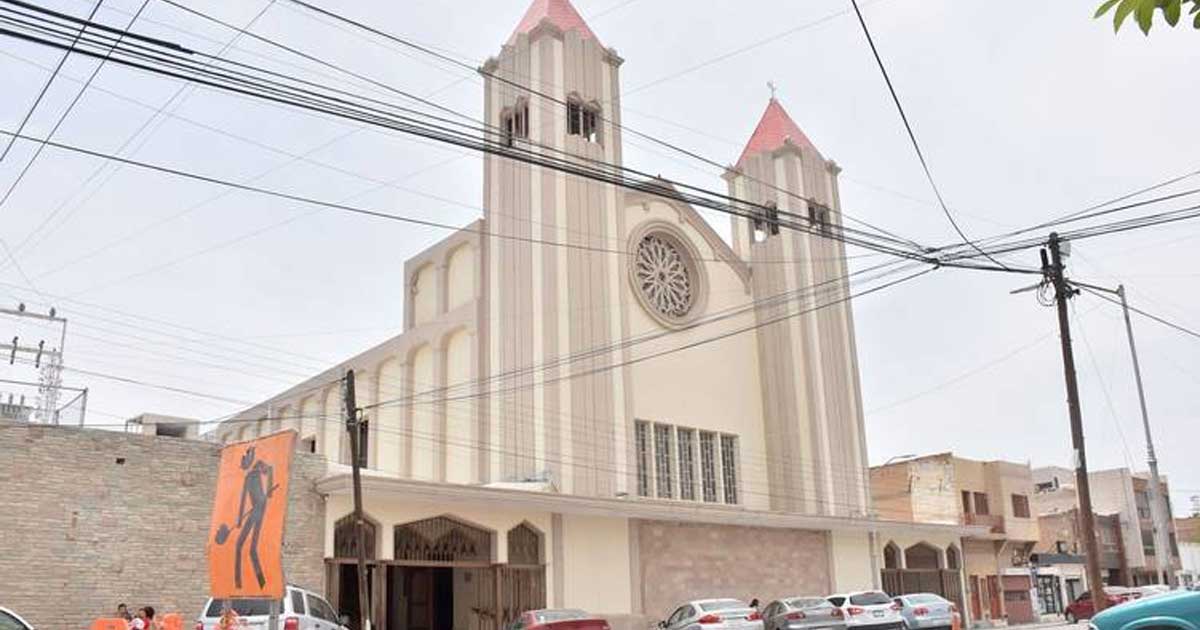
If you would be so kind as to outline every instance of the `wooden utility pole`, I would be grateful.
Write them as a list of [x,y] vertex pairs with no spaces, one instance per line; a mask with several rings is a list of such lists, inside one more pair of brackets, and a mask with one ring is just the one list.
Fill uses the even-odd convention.
[[1107,604],[1100,568],[1098,547],[1091,498],[1075,364],[1072,347],[1067,302],[1077,292],[1065,279],[1061,243],[1057,233],[1051,233],[1049,237],[1049,262],[1046,258],[1046,250],[1042,250],[1043,272],[1054,287],[1061,342],[1074,454],[1074,462],[1082,532],[1085,552],[1088,586],[1096,612],[1103,610]]
[[349,434],[351,457],[357,560],[358,604],[359,608],[360,630],[370,630],[370,601],[367,580],[366,553],[366,530],[362,502],[359,444],[360,423],[361,419],[356,405],[355,388],[355,375],[352,369],[347,371],[343,382],[346,424]]

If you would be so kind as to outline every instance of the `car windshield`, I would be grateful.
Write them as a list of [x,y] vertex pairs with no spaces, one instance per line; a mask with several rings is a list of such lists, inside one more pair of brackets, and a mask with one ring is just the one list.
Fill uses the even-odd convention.
[[538,624],[560,621],[590,618],[588,613],[582,610],[574,609],[561,609],[557,610],[544,610],[535,612],[534,616]]
[[[250,616],[264,616],[270,614],[271,601],[263,599],[234,599],[228,600],[232,609],[239,617]],[[219,599],[212,599],[205,614],[206,617],[215,618],[221,616],[225,600]],[[283,611],[282,601],[280,602],[278,610]]]
[[718,611],[745,608],[749,608],[747,604],[738,600],[729,599],[725,600],[718,600],[699,603],[700,608],[705,611]]
[[905,596],[904,599],[910,604],[936,604],[943,603],[944,600],[939,596],[931,594],[920,594],[914,595]]
[[853,595],[849,599],[851,604],[858,605],[874,605],[891,604],[891,599],[885,593],[879,592],[869,592]]
[[797,598],[795,599],[787,600],[787,605],[793,608],[811,608],[832,607],[832,604],[825,600],[820,598]]

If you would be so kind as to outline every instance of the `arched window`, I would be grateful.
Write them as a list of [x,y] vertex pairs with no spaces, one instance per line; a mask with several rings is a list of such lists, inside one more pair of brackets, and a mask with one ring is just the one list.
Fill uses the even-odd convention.
[[926,543],[919,543],[910,547],[905,550],[905,560],[906,568],[911,569],[937,569],[941,568],[938,548]]
[[[349,514],[339,519],[335,524],[334,541],[334,558],[357,558],[358,538],[356,531],[354,514]],[[376,559],[377,525],[370,520],[364,517],[364,523],[366,543],[365,547],[367,559]]]
[[395,560],[402,560],[436,562],[466,562],[489,563],[492,558],[492,535],[486,530],[471,526],[443,516],[397,525],[394,530]]
[[900,567],[899,555],[900,551],[898,546],[893,542],[889,542],[884,548],[884,569],[899,569]]
[[505,146],[513,147],[516,139],[527,139],[529,135],[529,116],[528,101],[521,97],[514,106],[503,110],[501,117],[501,126],[503,130],[503,139]]
[[522,523],[508,531],[507,535],[508,561],[509,565],[537,565],[542,563],[541,544],[541,536],[538,531],[526,523]]
[[598,121],[599,123],[600,113],[598,107],[585,104],[577,98],[570,98],[567,104],[567,130],[569,135],[579,136],[589,142],[600,142]]
[[946,564],[948,569],[956,570],[960,569],[960,558],[958,550],[955,546],[951,545],[946,550]]

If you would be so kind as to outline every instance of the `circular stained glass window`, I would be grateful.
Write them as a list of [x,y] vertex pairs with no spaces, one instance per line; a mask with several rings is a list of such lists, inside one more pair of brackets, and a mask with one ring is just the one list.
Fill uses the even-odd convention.
[[671,320],[679,320],[685,318],[693,308],[695,302],[696,282],[689,258],[671,237],[658,233],[651,233],[642,238],[637,247],[634,277],[646,303],[660,315]]

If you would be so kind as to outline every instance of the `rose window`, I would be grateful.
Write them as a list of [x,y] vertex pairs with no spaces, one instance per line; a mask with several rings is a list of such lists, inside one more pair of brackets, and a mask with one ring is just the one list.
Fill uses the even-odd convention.
[[659,234],[649,234],[640,241],[637,248],[634,274],[637,284],[647,303],[661,315],[671,319],[685,318],[695,302],[693,274],[687,257],[672,240]]

